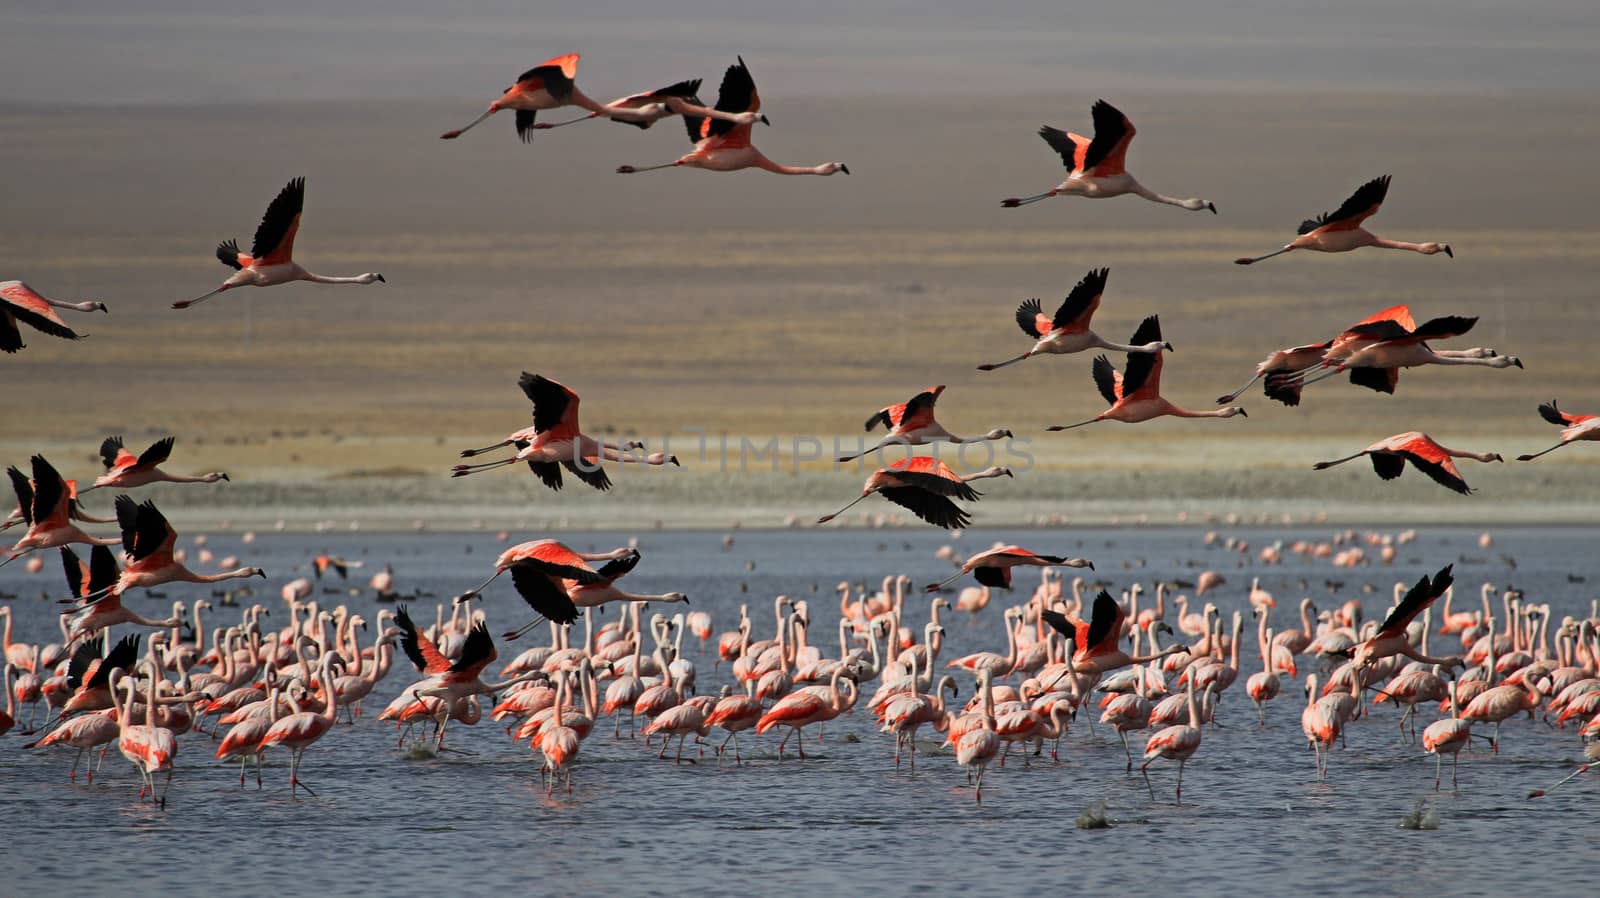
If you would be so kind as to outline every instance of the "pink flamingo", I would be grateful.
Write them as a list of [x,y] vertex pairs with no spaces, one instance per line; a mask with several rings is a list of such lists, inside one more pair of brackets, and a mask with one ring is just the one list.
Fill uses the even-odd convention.
[[1176,789],[1176,799],[1181,805],[1181,783],[1186,763],[1197,751],[1202,741],[1200,712],[1196,704],[1194,682],[1192,677],[1186,685],[1186,700],[1188,712],[1188,723],[1166,727],[1151,736],[1147,742],[1143,762],[1140,767],[1153,801],[1155,796],[1147,771],[1148,765],[1158,758],[1179,761],[1179,767]]
[[1552,399],[1549,403],[1541,404],[1538,408],[1541,417],[1548,422],[1563,428],[1561,441],[1549,448],[1536,453],[1518,456],[1518,461],[1530,461],[1575,442],[1589,440],[1600,440],[1600,415],[1575,415],[1562,412],[1559,408],[1556,400]]
[[1153,341],[1142,345],[1120,344],[1106,340],[1090,329],[1091,319],[1099,307],[1110,270],[1103,268],[1091,271],[1078,282],[1052,316],[1045,316],[1039,299],[1030,299],[1018,306],[1014,317],[1023,332],[1036,340],[1035,345],[1025,353],[1002,362],[978,365],[978,371],[990,371],[1020,362],[1038,354],[1067,354],[1098,348],[1127,353],[1156,353],[1173,348],[1165,341]]
[[[1229,418],[1247,414],[1241,406],[1202,411],[1194,411],[1177,406],[1160,396],[1160,379],[1164,361],[1164,354],[1140,351],[1128,354],[1124,369],[1119,375],[1106,356],[1097,356],[1092,367],[1093,379],[1100,393],[1112,407],[1089,420],[1070,425],[1055,425],[1045,428],[1051,432],[1058,432],[1108,420],[1130,423],[1140,423],[1164,416],[1192,418]],[[1135,346],[1163,341],[1158,316],[1148,316],[1136,329],[1130,341]]]
[[969,475],[959,475],[937,458],[925,456],[903,459],[876,471],[868,478],[861,495],[836,512],[818,518],[817,524],[826,523],[874,493],[878,493],[888,500],[909,510],[919,518],[937,527],[945,529],[964,528],[970,524],[969,514],[952,500],[975,501],[983,495],[967,485],[974,480],[1014,476],[1009,467],[993,466]]
[[225,472],[214,472],[196,476],[173,475],[161,470],[159,465],[167,461],[175,443],[175,437],[170,436],[157,441],[137,457],[125,448],[121,436],[111,436],[101,444],[100,454],[107,471],[81,492],[103,487],[129,489],[154,483],[211,483],[230,480]]
[[620,118],[621,109],[601,104],[584,94],[574,83],[581,54],[571,53],[550,59],[522,73],[500,98],[490,103],[486,111],[466,126],[440,134],[441,139],[455,139],[501,109],[515,110],[515,125],[519,138],[525,143],[531,140],[533,131],[539,127],[536,123],[537,112],[571,106],[585,109],[596,115]]
[[305,193],[305,178],[294,178],[285,186],[270,204],[257,228],[250,253],[243,253],[234,238],[219,244],[215,256],[225,266],[236,270],[218,288],[194,299],[173,302],[173,309],[185,309],[226,291],[243,286],[268,287],[296,281],[307,281],[326,284],[367,284],[386,281],[381,274],[370,272],[348,277],[322,276],[308,271],[291,258],[300,221]]
[[638,167],[630,165],[618,166],[617,173],[627,174],[682,166],[722,172],[754,168],[785,175],[813,175],[826,176],[841,172],[849,176],[849,168],[843,162],[828,162],[813,166],[792,166],[779,164],[766,156],[751,144],[752,116],[760,117],[761,101],[748,68],[741,58],[726,70],[715,109],[741,118],[730,120],[719,118],[702,118],[685,113],[685,121],[694,150],[670,163]]
[[1010,439],[1014,436],[1008,429],[995,429],[977,438],[964,438],[950,433],[935,418],[934,406],[945,389],[945,385],[937,385],[916,395],[905,403],[888,406],[880,410],[866,420],[864,430],[869,433],[880,424],[888,430],[886,438],[877,445],[856,454],[838,457],[837,462],[848,462],[890,446],[924,445],[941,441],[960,444]]
[[1325,252],[1345,252],[1364,247],[1374,247],[1412,251],[1427,255],[1443,252],[1453,258],[1453,251],[1448,244],[1433,242],[1417,244],[1390,240],[1376,236],[1361,227],[1364,221],[1379,211],[1389,188],[1390,176],[1384,175],[1362,185],[1336,210],[1305,221],[1300,226],[1297,238],[1276,251],[1257,257],[1236,258],[1236,264],[1249,265],[1297,249]]
[[1504,462],[1503,457],[1497,453],[1483,453],[1451,449],[1439,443],[1426,433],[1414,431],[1396,435],[1380,441],[1353,455],[1314,464],[1312,470],[1323,470],[1364,456],[1369,457],[1377,474],[1384,480],[1392,480],[1401,476],[1408,461],[1417,469],[1441,485],[1464,495],[1473,492],[1454,463],[1453,458],[1467,458],[1482,462]]
[[1061,184],[1045,193],[1023,198],[1008,198],[1001,202],[1002,207],[1015,208],[1059,195],[1104,198],[1133,194],[1154,202],[1177,206],[1191,211],[1208,210],[1217,213],[1214,203],[1196,198],[1182,199],[1161,195],[1143,186],[1125,168],[1126,152],[1137,131],[1131,121],[1120,111],[1102,99],[1095,102],[1090,110],[1095,131],[1092,139],[1047,126],[1040,127],[1038,134],[1063,160],[1068,176]]
[[20,280],[0,281],[0,351],[14,353],[26,346],[22,343],[19,321],[45,334],[76,341],[87,335],[77,333],[55,313],[56,308],[87,312],[94,311],[109,312],[103,302],[68,302],[51,299],[42,296]]

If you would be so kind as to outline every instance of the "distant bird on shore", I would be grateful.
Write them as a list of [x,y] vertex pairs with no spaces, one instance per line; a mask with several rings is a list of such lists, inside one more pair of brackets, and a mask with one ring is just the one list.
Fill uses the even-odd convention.
[[892,502],[909,510],[919,518],[937,527],[947,529],[967,527],[970,523],[969,515],[952,500],[975,501],[983,495],[968,485],[971,481],[1013,475],[1009,468],[996,466],[965,476],[959,475],[937,458],[924,456],[903,459],[885,468],[880,468],[869,477],[860,496],[836,512],[820,517],[816,523],[827,523],[876,491]]
[[969,443],[1013,438],[1011,430],[995,429],[977,438],[963,438],[950,433],[934,418],[934,407],[945,386],[937,385],[913,397],[905,403],[885,407],[865,421],[864,429],[869,433],[881,423],[888,431],[888,436],[878,444],[857,454],[838,457],[837,462],[847,462],[890,446],[922,445],[934,442]]
[[1022,331],[1036,340],[1035,346],[1023,354],[999,363],[978,365],[978,371],[995,370],[1024,360],[1038,354],[1063,354],[1080,352],[1092,348],[1100,348],[1118,352],[1158,353],[1172,348],[1170,344],[1158,341],[1142,345],[1118,344],[1104,339],[1090,329],[1091,318],[1099,307],[1109,274],[1109,269],[1090,270],[1074,287],[1052,316],[1045,316],[1039,299],[1028,299],[1017,308],[1015,318]]
[[1411,251],[1429,255],[1441,252],[1453,258],[1453,251],[1447,243],[1408,243],[1379,237],[1360,227],[1365,220],[1378,212],[1385,200],[1391,176],[1385,175],[1361,185],[1337,210],[1303,222],[1298,231],[1299,236],[1278,250],[1258,257],[1243,257],[1235,260],[1236,264],[1249,265],[1297,249],[1313,250],[1323,252],[1345,252],[1364,247],[1373,247]]
[[1214,203],[1198,198],[1183,199],[1165,196],[1142,186],[1125,168],[1126,153],[1136,130],[1131,121],[1120,111],[1102,99],[1095,102],[1091,109],[1094,131],[1093,139],[1047,126],[1039,128],[1039,136],[1062,157],[1069,176],[1054,189],[1034,196],[1004,199],[1000,204],[1006,208],[1015,208],[1059,195],[1104,198],[1133,194],[1155,202],[1177,206],[1191,211],[1208,210],[1217,213]]
[[1375,472],[1384,480],[1393,480],[1402,474],[1407,460],[1420,471],[1442,485],[1458,493],[1467,494],[1472,491],[1454,463],[1453,458],[1468,458],[1483,462],[1504,462],[1503,457],[1496,453],[1480,453],[1450,449],[1440,444],[1425,433],[1414,431],[1396,435],[1374,444],[1358,453],[1342,458],[1316,463],[1312,469],[1322,470],[1366,456],[1370,457]]
[[56,308],[87,312],[96,311],[109,312],[104,303],[92,301],[70,302],[51,299],[43,296],[19,280],[0,281],[0,351],[15,353],[27,345],[22,342],[19,321],[45,334],[75,341],[87,335],[77,333],[56,314]]
[[652,90],[616,99],[604,104],[605,112],[595,111],[583,116],[554,123],[534,123],[533,130],[546,130],[606,117],[617,123],[648,129],[656,122],[675,115],[714,119],[740,124],[752,124],[757,121],[770,124],[766,117],[758,112],[727,112],[702,105],[698,93],[702,83],[701,79],[690,79]]
[[[1054,425],[1046,428],[1053,433],[1107,420],[1129,423],[1138,423],[1164,416],[1226,418],[1249,415],[1240,406],[1203,411],[1190,410],[1175,405],[1160,395],[1160,379],[1164,361],[1164,353],[1129,352],[1123,372],[1119,374],[1105,355],[1097,357],[1093,364],[1092,373],[1096,386],[1111,408],[1089,420],[1070,425]],[[1149,316],[1138,326],[1130,341],[1134,345],[1164,344],[1158,316]]]
[[102,442],[100,453],[106,472],[81,492],[103,487],[126,489],[162,482],[171,483],[211,483],[230,480],[226,472],[213,472],[196,476],[174,475],[161,470],[159,466],[168,460],[175,443],[175,437],[166,437],[154,443],[138,456],[133,455],[124,445],[122,437],[113,435]]
[[1560,442],[1549,448],[1536,453],[1519,456],[1518,461],[1530,461],[1574,442],[1589,440],[1600,440],[1600,415],[1574,415],[1562,412],[1559,408],[1556,400],[1552,399],[1549,403],[1541,404],[1538,408],[1539,413],[1546,421],[1564,428]]
[[386,281],[381,274],[370,272],[348,277],[322,276],[308,271],[291,258],[299,225],[305,194],[305,178],[294,178],[286,185],[269,205],[255,233],[250,254],[241,252],[236,240],[231,239],[218,245],[215,255],[222,264],[236,270],[220,287],[197,298],[173,303],[173,309],[184,309],[231,289],[242,286],[268,287],[296,281],[330,284],[367,284]]
[[[593,100],[575,85],[575,80],[580,54],[572,53],[550,59],[522,73],[500,98],[490,103],[487,110],[466,126],[440,134],[441,139],[455,139],[497,112],[506,109],[515,110],[515,129],[522,142],[531,142],[533,131],[541,127],[535,123],[537,112],[571,106],[582,108],[595,115],[613,117],[623,111]],[[623,98],[618,104],[633,98]],[[662,90],[673,90],[677,85]]]
[[[769,158],[751,144],[752,123],[705,118],[685,113],[685,122],[694,151],[672,162],[648,166],[622,165],[616,172],[626,174],[683,166],[713,171],[733,171],[754,168],[785,175],[831,175],[838,172],[850,174],[848,167],[842,162],[828,162],[812,166],[792,166],[780,164]],[[752,77],[741,56],[736,64],[729,67],[724,75],[715,109],[731,115],[759,116],[761,103]]]
[[580,401],[578,395],[559,383],[539,375],[523,372],[518,383],[533,405],[534,424],[530,431],[521,431],[493,446],[462,451],[462,457],[471,457],[509,444],[519,450],[511,458],[482,463],[456,465],[451,472],[454,478],[525,461],[537,477],[553,491],[563,487],[562,467],[593,489],[608,491],[612,482],[600,463],[605,460],[653,465],[680,465],[677,457],[658,452],[647,455],[630,454],[631,450],[643,448],[636,440],[620,446],[582,434],[578,414]]

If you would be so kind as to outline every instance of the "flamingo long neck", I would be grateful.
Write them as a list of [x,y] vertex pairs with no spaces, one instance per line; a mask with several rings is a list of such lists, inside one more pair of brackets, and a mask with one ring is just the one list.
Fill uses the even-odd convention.
[[1223,408],[1208,410],[1193,410],[1180,407],[1166,401],[1167,415],[1185,418],[1222,418],[1231,417],[1236,413],[1230,408]]
[[759,151],[752,149],[755,154],[754,166],[770,172],[786,175],[821,175],[826,173],[827,165],[823,164],[812,166],[793,166],[780,164],[767,157]]
[[370,283],[372,279],[365,275],[351,276],[326,276],[304,271],[298,279],[310,282],[326,284],[363,284]]
[[1151,190],[1130,177],[1131,184],[1130,191],[1150,201],[1187,208],[1196,208],[1203,207],[1203,201],[1196,199],[1185,199],[1166,196]]
[[1240,638],[1242,634],[1242,619],[1236,611],[1234,618],[1232,633],[1232,639],[1230,647],[1229,667],[1236,672],[1239,670],[1240,658]]

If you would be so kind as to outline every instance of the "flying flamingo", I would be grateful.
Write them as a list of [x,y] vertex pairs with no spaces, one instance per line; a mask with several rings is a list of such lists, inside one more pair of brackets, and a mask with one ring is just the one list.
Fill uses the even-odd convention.
[[[1476,317],[1446,316],[1429,320],[1413,329],[1396,320],[1374,322],[1354,328],[1356,339],[1336,343],[1324,355],[1321,361],[1279,379],[1280,385],[1301,388],[1349,370],[1351,383],[1392,395],[1398,382],[1400,369],[1425,365],[1474,365],[1500,369],[1524,366],[1518,357],[1500,355],[1492,349],[1482,347],[1445,353],[1433,350],[1426,341],[1448,339],[1468,333],[1478,321]],[[1318,369],[1325,369],[1323,373],[1312,376]]]
[[599,103],[582,92],[574,82],[580,55],[573,53],[553,58],[522,73],[500,98],[490,103],[487,110],[465,127],[440,134],[441,139],[455,139],[501,109],[515,110],[515,125],[519,138],[525,143],[531,141],[538,111],[573,106],[585,109],[596,115],[614,117],[620,110]]
[[[630,165],[619,166],[616,172],[625,174],[683,166],[712,171],[733,171],[754,168],[785,175],[831,175],[838,172],[850,174],[848,167],[842,162],[828,162],[812,166],[792,166],[779,164],[767,157],[750,143],[753,119],[747,121],[701,118],[685,113],[685,123],[695,150],[670,163],[638,167]],[[741,56],[736,64],[728,67],[722,81],[715,109],[736,116],[759,116],[761,105],[759,96],[747,66]]]
[[[770,123],[765,116],[757,112],[727,112],[702,105],[698,93],[702,83],[702,79],[690,79],[652,90],[626,96],[604,104],[605,112],[591,112],[586,115],[556,123],[534,123],[531,129],[540,130],[556,128],[602,117],[608,117],[615,122],[646,129],[662,119],[676,115],[720,120],[737,124]],[[525,141],[532,135],[524,135]]]
[[[1160,379],[1164,361],[1164,354],[1141,352],[1128,353],[1123,372],[1119,375],[1105,356],[1097,356],[1092,367],[1093,378],[1100,392],[1111,407],[1092,419],[1070,425],[1052,425],[1046,429],[1052,432],[1068,430],[1106,420],[1139,423],[1163,416],[1194,418],[1228,418],[1248,415],[1242,407],[1228,407],[1205,411],[1193,411],[1177,406],[1160,396]],[[1136,345],[1162,342],[1158,315],[1145,318],[1134,333],[1131,342]]]
[[1243,257],[1235,260],[1236,264],[1248,265],[1297,249],[1313,250],[1323,252],[1344,252],[1368,246],[1417,252],[1426,255],[1442,252],[1453,258],[1453,251],[1448,244],[1432,242],[1418,244],[1390,240],[1374,235],[1360,226],[1365,220],[1378,212],[1385,200],[1391,177],[1385,174],[1361,186],[1336,210],[1305,221],[1300,225],[1297,238],[1276,251],[1257,257]]
[[955,574],[940,583],[928,584],[924,590],[928,592],[938,591],[968,573],[973,573],[979,585],[1010,590],[1013,566],[1051,567],[1056,566],[1094,569],[1093,563],[1088,559],[1038,554],[1014,545],[1006,545],[979,552],[966,560]]
[[934,407],[946,386],[937,385],[916,395],[905,403],[884,407],[866,420],[864,430],[869,433],[881,423],[888,431],[887,437],[874,447],[852,455],[838,457],[838,463],[848,462],[893,445],[923,445],[934,442],[968,443],[1010,439],[1014,436],[1010,430],[995,429],[980,437],[965,438],[949,433],[934,417]]
[[1357,645],[1352,656],[1355,668],[1359,671],[1370,667],[1383,658],[1401,655],[1423,664],[1438,664],[1448,669],[1463,666],[1463,659],[1457,656],[1435,658],[1424,655],[1411,645],[1407,630],[1411,622],[1450,588],[1453,583],[1453,563],[1443,567],[1431,577],[1423,576],[1404,596],[1380,627],[1377,634]]
[[1384,480],[1392,480],[1402,475],[1407,461],[1439,484],[1464,495],[1472,492],[1452,458],[1468,458],[1483,462],[1504,462],[1503,457],[1496,453],[1478,453],[1445,447],[1425,433],[1414,431],[1392,436],[1350,456],[1316,463],[1312,470],[1322,470],[1366,456],[1370,457],[1375,472]]
[[61,708],[61,716],[65,718],[80,713],[112,709],[117,705],[112,683],[112,674],[118,672],[127,673],[133,670],[139,656],[139,638],[136,633],[124,637],[103,656],[104,636],[85,640],[75,649],[69,664],[69,680],[77,682],[72,695]]
[[1179,768],[1175,796],[1181,805],[1181,783],[1187,760],[1193,756],[1200,746],[1202,741],[1200,712],[1196,704],[1194,678],[1190,678],[1186,686],[1186,698],[1188,714],[1188,723],[1166,727],[1151,736],[1148,740],[1140,769],[1153,801],[1155,796],[1147,771],[1149,764],[1159,758],[1179,761]]
[[1067,178],[1055,188],[1042,194],[1021,198],[1008,198],[1001,202],[1002,207],[1015,208],[1060,195],[1105,198],[1133,194],[1155,202],[1177,206],[1191,211],[1208,210],[1217,213],[1214,203],[1196,198],[1182,199],[1161,195],[1143,186],[1125,168],[1126,153],[1136,130],[1131,121],[1120,111],[1102,99],[1095,102],[1090,110],[1095,131],[1092,139],[1048,126],[1040,126],[1039,136],[1061,156],[1068,174]]
[[637,549],[624,547],[603,553],[581,553],[552,538],[521,543],[506,550],[496,560],[494,574],[478,586],[455,597],[454,602],[459,604],[475,598],[501,575],[507,572],[519,561],[530,560],[538,561],[546,574],[562,579],[597,581],[600,575],[588,562],[626,560],[631,559],[629,566],[636,562]]
[[1038,354],[1069,354],[1097,347],[1118,352],[1158,353],[1173,348],[1168,343],[1156,341],[1141,345],[1126,345],[1107,341],[1090,329],[1091,319],[1099,307],[1110,269],[1090,270],[1073,288],[1051,318],[1045,316],[1039,299],[1029,299],[1018,306],[1014,317],[1023,332],[1036,340],[1035,345],[1025,353],[1002,362],[979,365],[978,370],[989,371],[1015,364]]
[[348,277],[323,276],[309,272],[292,259],[295,238],[299,227],[305,193],[305,178],[295,178],[288,182],[270,204],[257,228],[249,255],[241,252],[236,240],[230,239],[218,245],[215,256],[223,265],[236,270],[217,289],[196,298],[173,303],[173,309],[184,309],[230,289],[243,286],[268,287],[300,280],[328,284],[367,284],[386,281],[381,274],[370,272]]
[[1519,456],[1518,461],[1530,461],[1574,442],[1586,440],[1600,440],[1600,415],[1574,415],[1562,412],[1558,407],[1557,401],[1553,399],[1548,403],[1542,404],[1537,408],[1542,418],[1553,424],[1564,428],[1560,442],[1549,448],[1536,453]]
[[20,280],[0,281],[0,351],[14,353],[25,347],[18,324],[24,323],[45,334],[75,341],[87,335],[77,333],[55,313],[56,308],[87,312],[96,311],[109,312],[104,303],[89,301],[75,303],[50,299],[42,296]]
[[468,631],[460,653],[454,661],[444,656],[433,641],[418,631],[404,606],[399,606],[394,620],[400,629],[400,644],[407,657],[427,679],[409,687],[408,691],[420,704],[428,698],[440,700],[434,717],[437,725],[436,747],[442,745],[451,707],[470,696],[493,694],[521,682],[543,675],[543,671],[529,671],[499,682],[484,682],[480,675],[499,656],[492,637],[483,623],[477,623]]
[[291,794],[303,787],[315,797],[315,792],[302,782],[299,775],[305,751],[329,732],[336,721],[337,707],[332,684],[331,672],[334,656],[332,652],[323,654],[317,669],[318,682],[323,684],[326,698],[320,711],[298,710],[272,724],[258,744],[257,752],[263,752],[274,746],[281,746],[291,751],[290,772]]
[[1068,666],[1071,673],[1096,676],[1124,667],[1156,661],[1167,656],[1187,652],[1187,647],[1175,644],[1150,655],[1130,656],[1119,647],[1127,612],[1107,591],[1101,589],[1094,601],[1091,618],[1087,625],[1073,621],[1060,613],[1047,609],[1041,612],[1046,624],[1074,643],[1074,652]]
[[517,383],[534,407],[532,431],[519,431],[501,443],[479,449],[463,450],[462,457],[472,457],[509,444],[519,450],[511,458],[482,463],[457,465],[451,470],[454,478],[525,461],[536,476],[551,490],[561,490],[563,483],[561,471],[563,467],[586,484],[601,491],[610,490],[611,481],[599,461],[637,462],[652,465],[679,465],[677,457],[658,453],[642,456],[628,454],[631,449],[643,448],[641,443],[633,442],[619,446],[582,434],[578,415],[580,402],[576,393],[559,383],[539,375],[523,372]]
[[223,472],[214,472],[196,476],[173,475],[161,470],[159,466],[168,460],[176,438],[169,436],[154,443],[137,457],[126,449],[120,436],[108,437],[102,444],[100,454],[107,472],[95,480],[92,486],[86,487],[82,492],[103,487],[129,489],[154,483],[212,483],[230,478]]
[[9,557],[0,564],[0,568],[25,554],[40,549],[57,547],[75,543],[94,545],[114,545],[119,541],[115,538],[92,537],[70,521],[75,484],[64,480],[59,473],[42,455],[31,456],[31,480],[13,466],[7,470],[28,530],[9,550]]
[[260,567],[245,567],[213,574],[197,574],[176,560],[173,553],[177,535],[164,516],[150,499],[140,505],[127,495],[120,495],[115,502],[127,563],[116,583],[109,588],[91,592],[84,596],[83,606],[97,608],[100,594],[114,599],[135,588],[149,588],[171,582],[212,583],[258,576],[266,579],[266,573]]
[[969,475],[959,475],[935,457],[915,457],[901,460],[876,471],[868,478],[860,496],[836,512],[820,517],[816,523],[827,523],[876,491],[892,502],[909,510],[920,519],[943,529],[964,528],[970,524],[968,513],[955,504],[953,500],[975,501],[983,495],[967,485],[974,480],[1014,476],[1010,468],[993,466]]
[[627,555],[608,562],[597,570],[589,570],[586,565],[554,562],[546,558],[532,557],[513,562],[510,567],[516,591],[540,616],[523,627],[503,634],[506,639],[515,639],[547,620],[568,624],[576,620],[579,608],[594,608],[610,602],[638,602],[689,603],[688,596],[677,592],[658,594],[632,594],[619,589],[615,584],[638,564],[641,556],[636,550]]
[[[1285,377],[1309,368],[1315,368],[1331,353],[1342,355],[1353,350],[1355,345],[1370,345],[1381,341],[1385,334],[1397,335],[1410,332],[1416,326],[1407,305],[1396,305],[1366,318],[1328,341],[1292,347],[1272,352],[1258,365],[1252,378],[1237,390],[1217,399],[1217,404],[1226,405],[1234,401],[1257,381],[1265,379],[1264,392],[1267,397],[1292,407],[1299,405],[1301,392],[1299,385],[1285,382]],[[1357,382],[1358,371],[1351,371],[1352,382]],[[1442,355],[1456,353],[1440,351]],[[1392,326],[1381,324],[1392,321]]]

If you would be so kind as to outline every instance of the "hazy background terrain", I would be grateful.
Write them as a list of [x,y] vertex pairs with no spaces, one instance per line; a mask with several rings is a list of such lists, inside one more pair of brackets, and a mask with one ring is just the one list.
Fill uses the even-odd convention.
[[[0,459],[18,465],[42,449],[70,476],[88,477],[100,438],[180,435],[172,470],[229,469],[233,485],[184,489],[182,506],[246,520],[727,522],[811,518],[858,490],[860,475],[755,459],[751,473],[724,475],[684,427],[764,442],[772,435],[854,436],[872,410],[942,382],[941,420],[958,433],[1011,427],[1039,469],[986,490],[985,521],[1237,510],[1410,518],[1591,520],[1600,503],[1600,457],[1580,446],[1531,465],[1467,466],[1479,496],[1461,499],[1412,474],[1386,485],[1358,465],[1314,475],[1308,466],[1403,430],[1426,429],[1448,445],[1518,455],[1556,440],[1533,406],[1556,395],[1573,411],[1600,410],[1591,350],[1600,262],[1595,222],[1600,15],[1590,3],[1131,3],[1087,12],[1052,4],[808,4],[803,15],[729,3],[475,4],[465,13],[418,3],[219,3],[29,3],[0,14],[0,278],[22,278],[51,297],[107,301],[111,316],[65,314],[92,337],[75,344],[29,333],[24,352],[0,360]],[[1481,315],[1476,331],[1449,346],[1487,345],[1523,357],[1528,370],[1424,369],[1405,373],[1393,398],[1330,381],[1293,411],[1248,394],[1248,420],[1108,424],[1052,436],[1042,426],[1085,419],[1104,408],[1088,377],[1091,355],[1048,357],[986,375],[972,369],[1026,349],[1011,309],[1032,295],[1052,306],[1089,267],[1113,269],[1096,329],[1117,340],[1155,311],[1174,345],[1162,386],[1171,400],[1197,408],[1242,382],[1269,349],[1322,339],[1382,307],[1408,301],[1418,316]],[[642,131],[597,121],[516,141],[508,114],[451,143],[436,134],[465,123],[527,66],[572,49],[585,54],[577,83],[601,100],[688,77],[705,77],[707,101],[735,53],[750,62],[772,123],[755,141],[780,162],[847,161],[853,177],[803,178],[673,171],[619,177],[614,166],[669,161],[689,148],[676,121]],[[456,449],[488,443],[528,420],[515,376],[526,368],[579,390],[586,429],[671,440],[686,469],[619,475],[613,494],[543,491],[521,470],[448,480]],[[1087,131],[1089,103],[1105,96],[1140,126],[1129,168],[1155,190],[1216,201],[1218,217],[1138,201],[1059,200],[1003,211],[997,200],[1053,187],[1062,169],[1034,132],[1041,123]],[[219,284],[216,241],[249,238],[268,200],[293,175],[309,178],[297,259],[320,273],[384,272],[390,283],[366,287],[296,285],[228,294],[182,314],[168,306]],[[1450,241],[1456,259],[1388,253],[1285,257],[1245,270],[1229,260],[1281,245],[1301,219],[1336,206],[1361,182],[1386,172],[1395,180],[1375,231],[1397,239]]]

